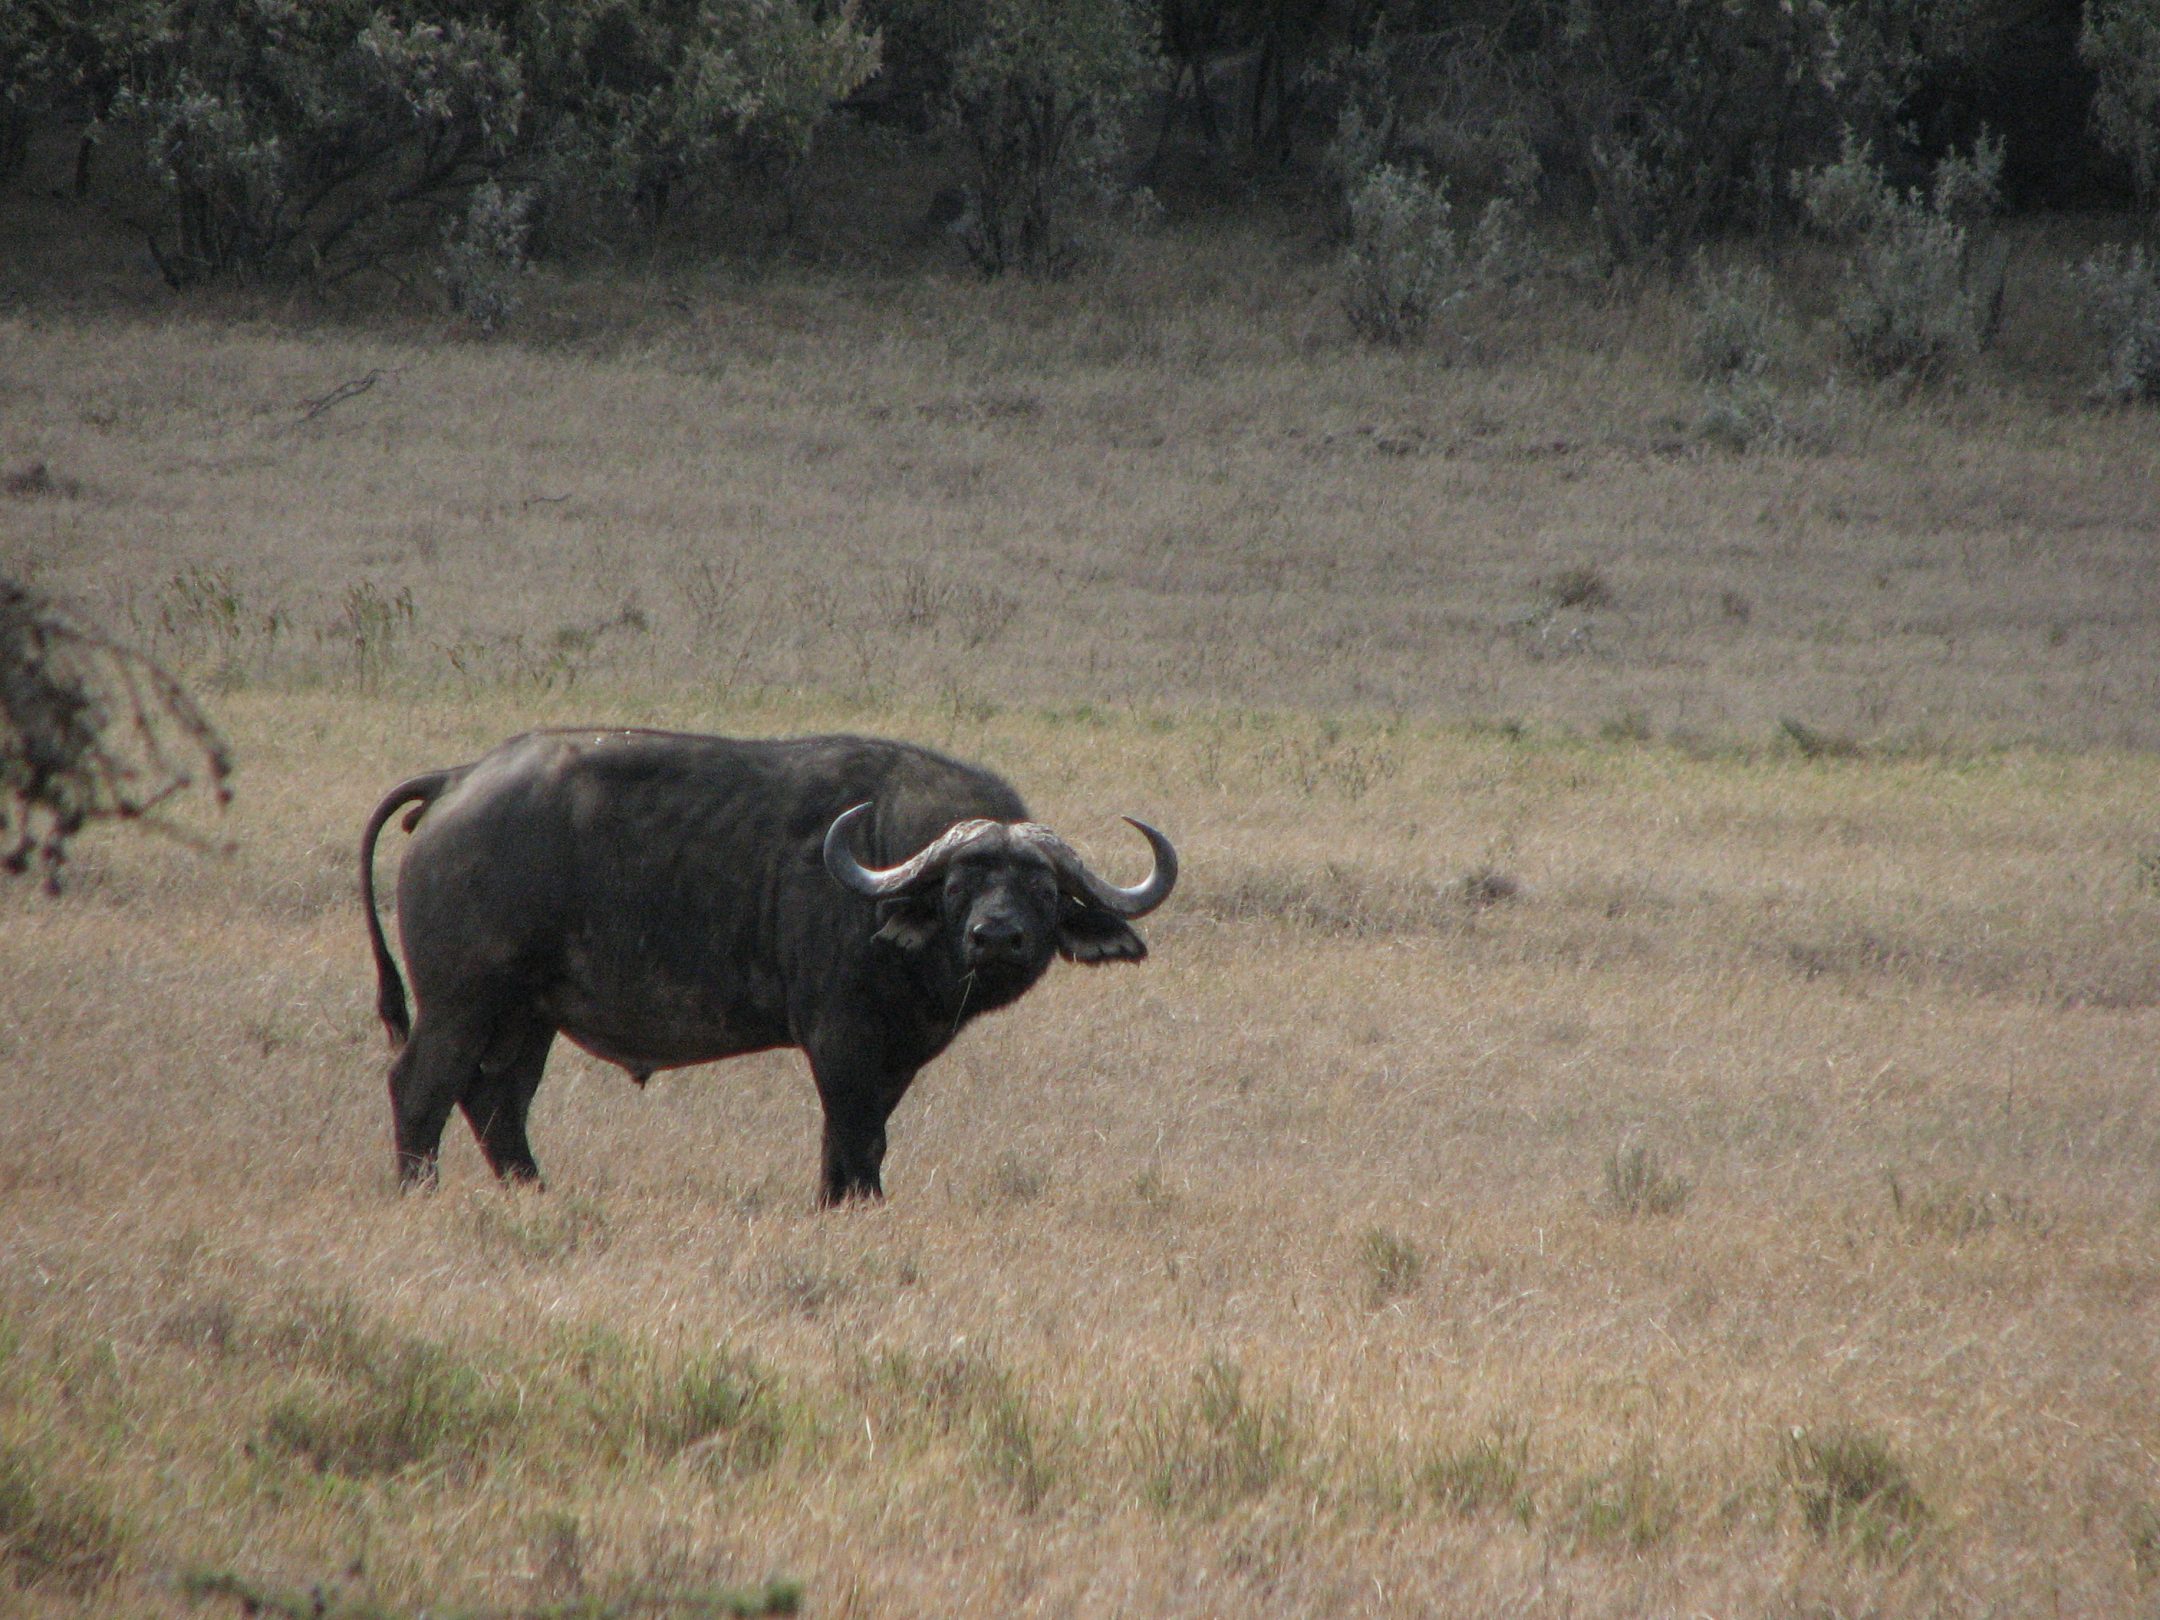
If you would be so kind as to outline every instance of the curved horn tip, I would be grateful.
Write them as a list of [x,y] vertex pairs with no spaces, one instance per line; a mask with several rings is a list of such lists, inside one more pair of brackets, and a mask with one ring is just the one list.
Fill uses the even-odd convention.
[[875,893],[875,886],[852,849],[851,829],[857,820],[872,807],[872,801],[862,801],[842,811],[831,821],[822,843],[822,859],[829,873],[846,887],[863,894]]
[[1123,816],[1124,820],[1143,835],[1150,845],[1155,868],[1142,883],[1125,890],[1104,883],[1097,891],[1097,898],[1124,916],[1134,918],[1146,915],[1168,899],[1176,884],[1179,873],[1179,859],[1175,846],[1168,837],[1147,823],[1131,816]]

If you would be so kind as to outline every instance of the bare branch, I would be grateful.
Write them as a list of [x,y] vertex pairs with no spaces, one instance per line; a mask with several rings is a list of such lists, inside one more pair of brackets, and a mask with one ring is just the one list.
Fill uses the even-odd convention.
[[394,378],[402,374],[403,368],[372,368],[363,377],[348,380],[318,399],[303,402],[306,408],[299,420],[303,423],[310,421],[333,407],[370,390],[384,377]]
[[144,654],[116,642],[79,620],[61,604],[0,575],[0,832],[15,831],[17,841],[0,859],[0,868],[19,875],[35,860],[43,868],[47,892],[57,892],[69,840],[93,819],[139,820],[199,847],[202,840],[157,818],[160,807],[206,774],[219,807],[229,803],[230,747],[173,676]]

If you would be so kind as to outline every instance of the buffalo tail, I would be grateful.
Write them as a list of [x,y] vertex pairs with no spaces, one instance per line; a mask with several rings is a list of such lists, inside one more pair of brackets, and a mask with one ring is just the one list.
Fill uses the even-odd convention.
[[404,827],[409,833],[428,807],[454,777],[451,771],[436,771],[412,778],[400,784],[377,806],[366,825],[360,847],[361,892],[378,979],[377,1009],[394,1053],[402,1049],[410,1033],[411,1021],[403,980],[390,953],[378,914],[373,870],[375,847],[381,828],[398,808],[418,800],[420,805],[405,818]]

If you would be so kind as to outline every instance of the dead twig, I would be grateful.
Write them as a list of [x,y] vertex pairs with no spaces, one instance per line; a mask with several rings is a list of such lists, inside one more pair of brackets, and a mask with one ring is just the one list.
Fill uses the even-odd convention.
[[230,747],[176,679],[153,660],[81,623],[62,605],[9,579],[0,578],[0,832],[14,830],[17,841],[0,858],[0,869],[20,874],[37,858],[49,893],[57,891],[69,840],[93,819],[139,820],[197,844],[192,835],[157,821],[160,807],[205,772],[221,809],[230,800]]
[[372,368],[362,377],[347,380],[320,398],[302,402],[306,409],[298,420],[302,423],[310,421],[337,405],[371,390],[379,380],[385,377],[395,378],[401,375],[404,368]]

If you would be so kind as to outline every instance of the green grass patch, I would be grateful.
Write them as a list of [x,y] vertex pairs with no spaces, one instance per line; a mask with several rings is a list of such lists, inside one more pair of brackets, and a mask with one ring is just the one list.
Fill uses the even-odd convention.
[[481,1249],[522,1262],[545,1265],[582,1252],[602,1252],[607,1247],[608,1233],[605,1211],[596,1200],[576,1194],[538,1196],[520,1191],[491,1189],[471,1203],[472,1232]]
[[1242,1369],[1231,1361],[1215,1356],[1194,1373],[1192,1393],[1179,1404],[1140,1421],[1136,1438],[1146,1502],[1161,1513],[1210,1516],[1298,1479],[1308,1442],[1287,1401],[1255,1397],[1246,1390]]
[[2043,1236],[2051,1224],[2029,1197],[1951,1180],[1908,1189],[1893,1171],[1885,1175],[1894,1211],[1909,1232],[1918,1237],[1958,1243],[2001,1229]]
[[1377,1311],[1416,1292],[1423,1280],[1424,1257],[1409,1240],[1392,1231],[1377,1227],[1366,1230],[1358,1242],[1358,1264],[1366,1306]]
[[1909,1550],[1929,1521],[1929,1511],[1886,1439],[1863,1429],[1843,1425],[1817,1430],[1795,1428],[1783,1439],[1783,1469],[1808,1527],[1820,1540],[1843,1543],[1869,1559],[1895,1558]]
[[1563,1535],[1583,1545],[1623,1547],[1632,1551],[1644,1551],[1667,1539],[1680,1524],[1678,1494],[1667,1477],[1652,1445],[1639,1439],[1614,1466],[1578,1479],[1566,1493],[1555,1522]]
[[628,1620],[632,1616],[753,1617],[797,1614],[802,1606],[803,1590],[798,1582],[779,1578],[754,1588],[698,1587],[634,1587],[610,1596],[581,1596],[535,1607],[445,1606],[431,1602],[414,1611],[385,1604],[370,1595],[337,1592],[319,1584],[303,1589],[283,1588],[223,1570],[193,1570],[180,1576],[180,1591],[196,1602],[223,1599],[236,1603],[244,1616],[270,1615],[279,1620],[431,1620]]
[[1467,1518],[1505,1511],[1527,1525],[1535,1515],[1535,1504],[1527,1485],[1528,1463],[1528,1437],[1525,1431],[1504,1423],[1485,1436],[1434,1454],[1416,1470],[1416,1483],[1423,1494],[1445,1511]]
[[65,1477],[32,1447],[0,1442],[0,1563],[16,1583],[28,1586],[50,1583],[79,1590],[98,1585],[113,1571],[125,1547],[127,1536],[104,1491],[83,1481]]

